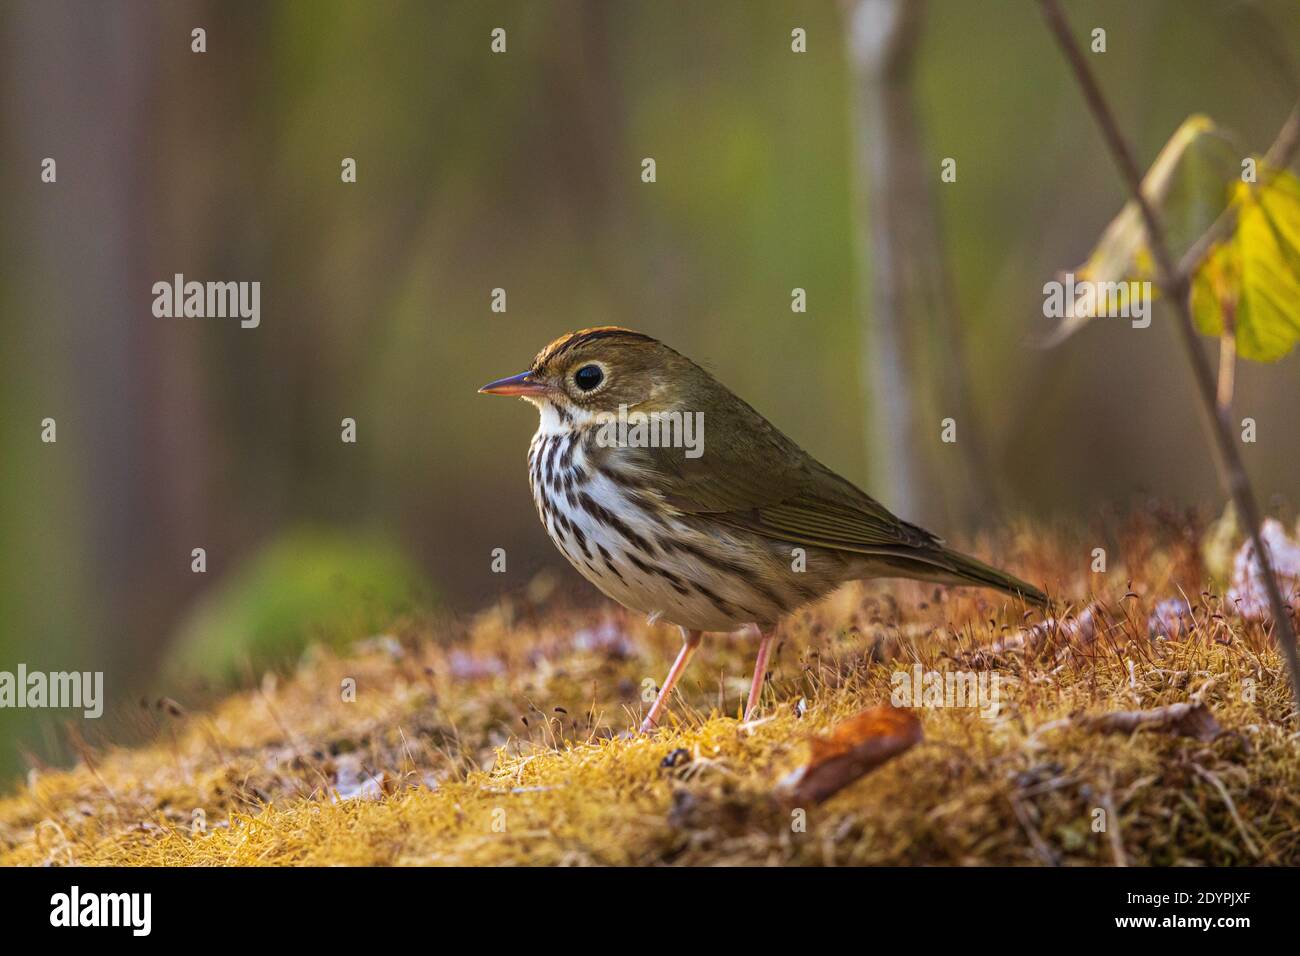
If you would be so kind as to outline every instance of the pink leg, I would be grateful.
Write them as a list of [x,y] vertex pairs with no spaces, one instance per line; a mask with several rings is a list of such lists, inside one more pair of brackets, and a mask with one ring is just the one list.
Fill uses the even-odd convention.
[[684,643],[651,708],[640,727],[640,733],[646,733],[654,728],[671,692],[700,643],[703,631],[682,629]]
[[745,723],[749,721],[756,715],[768,666],[770,649],[775,633],[775,628],[764,631],[759,627],[760,643],[753,677],[744,718]]

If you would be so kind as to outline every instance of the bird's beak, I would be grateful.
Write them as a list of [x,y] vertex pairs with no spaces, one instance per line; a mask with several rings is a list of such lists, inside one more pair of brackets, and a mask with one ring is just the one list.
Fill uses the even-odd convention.
[[546,394],[552,390],[552,386],[535,378],[531,370],[492,382],[480,388],[478,393],[508,396],[530,396]]

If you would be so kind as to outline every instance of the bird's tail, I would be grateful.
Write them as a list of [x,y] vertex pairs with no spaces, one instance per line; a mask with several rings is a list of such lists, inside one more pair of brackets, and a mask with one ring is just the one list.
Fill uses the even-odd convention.
[[989,587],[1019,597],[1028,603],[1044,608],[1050,603],[1047,595],[1040,589],[967,555],[942,547],[937,547],[927,557],[929,563],[936,567],[950,572],[952,576],[948,583]]

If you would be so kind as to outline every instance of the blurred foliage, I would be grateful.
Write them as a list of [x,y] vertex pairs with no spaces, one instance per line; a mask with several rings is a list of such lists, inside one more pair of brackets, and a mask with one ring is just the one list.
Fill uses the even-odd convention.
[[223,682],[259,674],[265,666],[287,662],[310,642],[338,647],[383,630],[402,614],[431,607],[431,598],[417,569],[391,543],[376,537],[349,536],[318,529],[303,529],[284,534],[253,555],[205,595],[178,630],[178,639],[165,670],[176,678]]

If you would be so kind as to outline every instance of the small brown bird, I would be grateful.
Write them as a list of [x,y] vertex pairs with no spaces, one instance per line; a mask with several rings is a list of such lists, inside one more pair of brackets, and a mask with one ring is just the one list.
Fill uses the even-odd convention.
[[551,538],[576,569],[613,601],[680,626],[685,642],[640,729],[651,730],[705,632],[727,632],[753,624],[761,639],[744,719],[751,720],[759,704],[776,624],[782,616],[854,579],[893,577],[994,588],[1041,606],[1047,599],[1041,590],[945,546],[934,534],[899,519],[858,488],[822,465],[698,365],[648,335],[613,326],[571,332],[543,348],[527,371],[483,386],[481,393],[522,397],[539,407],[540,425],[529,446],[529,478],[539,515]]

